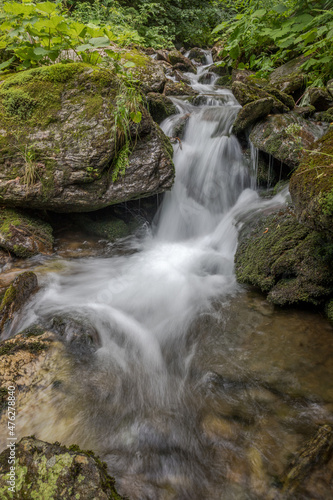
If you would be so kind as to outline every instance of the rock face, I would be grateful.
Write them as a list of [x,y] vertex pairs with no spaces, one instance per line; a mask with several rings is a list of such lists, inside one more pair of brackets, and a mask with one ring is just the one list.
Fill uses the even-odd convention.
[[67,448],[57,443],[52,444],[30,437],[25,437],[16,445],[16,473],[19,478],[16,482],[16,493],[9,496],[7,480],[9,476],[9,448],[3,451],[0,457],[0,487],[1,497],[15,500],[24,499],[54,499],[59,498],[74,499],[121,500],[121,496],[116,492],[114,479],[108,475],[105,464],[100,461],[92,452],[85,452],[74,446]]
[[47,254],[52,252],[53,242],[52,229],[50,225],[35,217],[27,215],[18,210],[4,208],[0,210],[0,247],[15,254],[17,257],[29,257],[41,253]]
[[301,157],[301,153],[303,149],[309,149],[313,143],[323,135],[324,131],[321,127],[314,123],[307,121],[295,112],[279,115],[271,115],[259,122],[255,124],[250,135],[250,139],[254,146],[284,163],[292,168],[298,165]]
[[332,166],[333,160],[333,131],[331,128],[323,137],[314,144],[311,151],[304,154],[299,167],[290,179],[290,191],[297,216],[301,222],[318,231],[324,231],[328,237],[333,238],[333,170]]
[[273,98],[264,98],[249,103],[244,106],[239,112],[234,123],[232,130],[234,134],[238,135],[260,119],[266,117],[270,112],[273,106],[274,102]]
[[177,113],[177,109],[173,102],[165,96],[161,94],[155,93],[148,93],[147,96],[148,109],[155,122],[160,123],[167,117]]
[[306,60],[305,56],[300,56],[279,67],[271,73],[269,79],[271,84],[280,90],[288,94],[292,94],[305,86],[306,76],[303,72],[301,66]]
[[321,234],[311,230],[304,225],[299,223],[292,212],[287,211],[263,217],[259,220],[247,225],[241,230],[239,243],[235,258],[236,277],[240,282],[251,284],[258,287],[264,292],[268,293],[268,300],[278,305],[301,304],[308,303],[316,305],[324,302],[333,292],[333,271],[331,251],[331,245],[325,240]]
[[0,337],[5,327],[7,327],[14,318],[15,314],[19,311],[30,298],[33,293],[37,291],[38,285],[37,277],[33,272],[29,271],[23,273],[16,277],[12,283],[7,289],[0,305]]
[[[1,86],[0,98],[0,140],[2,151],[7,152],[0,158],[0,194],[5,205],[69,212],[91,211],[124,201],[152,195],[170,188],[173,182],[174,172],[172,161],[172,149],[169,141],[144,109],[140,124],[128,123],[131,141],[127,158],[122,158],[123,164],[127,165],[125,174],[112,181],[116,158],[120,150],[116,147],[115,118],[118,107],[116,99],[119,81],[112,71],[79,63],[72,63],[29,70],[8,78]],[[124,122],[120,127],[127,127]]]

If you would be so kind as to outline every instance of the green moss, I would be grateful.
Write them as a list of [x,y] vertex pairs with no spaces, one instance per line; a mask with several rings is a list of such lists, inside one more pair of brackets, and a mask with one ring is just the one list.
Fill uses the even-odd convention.
[[143,68],[147,66],[147,65],[150,61],[149,57],[147,56],[141,55],[143,54],[136,50],[132,50],[124,54],[122,54],[122,58],[128,61],[132,62],[139,68]]
[[12,355],[19,351],[25,351],[29,352],[33,354],[37,354],[44,350],[48,349],[48,345],[42,342],[26,342],[19,341],[15,342],[10,342],[4,343],[1,347],[0,343],[0,356],[5,355]]
[[331,299],[328,303],[326,309],[327,316],[330,321],[333,321],[333,299]]

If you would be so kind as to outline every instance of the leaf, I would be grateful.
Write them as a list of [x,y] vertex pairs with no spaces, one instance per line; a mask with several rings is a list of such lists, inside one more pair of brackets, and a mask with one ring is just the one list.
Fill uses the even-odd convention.
[[88,43],[89,44],[83,44],[76,47],[76,51],[79,52],[83,52],[90,49],[94,49],[95,47]]
[[43,56],[47,55],[49,51],[42,47],[37,47],[33,49],[35,55],[40,56],[40,55]]
[[0,64],[0,69],[1,71],[6,68],[8,67],[14,62],[15,58],[16,57],[13,57],[8,60]]
[[127,68],[131,68],[136,67],[136,64],[135,63],[131,61],[128,61],[122,65]]
[[140,123],[142,118],[142,113],[139,111],[135,112],[131,112],[130,115],[131,120],[135,123]]
[[45,12],[46,14],[50,14],[58,10],[58,8],[57,4],[50,2],[42,2],[36,4],[36,9],[41,12]]
[[5,12],[12,15],[20,15],[22,14],[27,15],[32,14],[35,10],[35,6],[30,4],[29,5],[21,4],[17,2],[13,2],[9,3],[10,2],[5,2],[2,8],[3,8],[4,12]]
[[236,45],[229,51],[229,55],[232,59],[236,60],[239,56],[240,54],[240,50],[239,45]]
[[110,44],[110,40],[106,37],[98,37],[94,38],[91,38],[89,41],[90,44],[97,48],[98,47],[109,46]]
[[256,10],[252,15],[252,17],[255,17],[260,18],[264,16],[267,12],[266,9],[258,9],[260,10]]
[[287,8],[284,4],[278,4],[277,6],[273,7],[273,9],[272,10],[278,13],[283,13],[287,11],[288,10],[288,6]]

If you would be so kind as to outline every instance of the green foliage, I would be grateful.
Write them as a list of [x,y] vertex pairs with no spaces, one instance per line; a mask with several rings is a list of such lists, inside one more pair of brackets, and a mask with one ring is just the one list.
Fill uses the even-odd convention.
[[320,202],[322,206],[322,210],[324,214],[328,216],[332,216],[333,214],[333,189],[321,197]]
[[224,48],[222,54],[225,64],[235,67],[259,71],[259,76],[265,76],[276,67],[301,54],[308,58],[302,66],[309,76],[309,83],[313,85],[322,84],[332,76],[333,70],[333,60],[331,56],[333,49],[333,11],[328,8],[333,5],[330,1],[308,0],[273,0],[269,1],[259,0],[252,0],[248,2],[236,2],[235,7],[238,12],[232,19],[227,20],[220,24],[214,29],[212,33],[222,33],[219,39]]
[[116,158],[113,164],[112,181],[115,182],[117,181],[119,175],[123,176],[125,173],[126,169],[129,164],[130,144],[128,140],[123,147],[122,147],[118,153]]

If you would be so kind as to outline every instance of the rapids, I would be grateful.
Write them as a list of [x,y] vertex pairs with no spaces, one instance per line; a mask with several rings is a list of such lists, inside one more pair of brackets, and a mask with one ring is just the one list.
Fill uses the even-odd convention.
[[165,195],[152,227],[140,239],[134,236],[123,243],[128,251],[107,258],[61,259],[61,271],[39,273],[40,290],[7,334],[12,335],[37,322],[51,329],[56,318],[74,319],[95,332],[99,342],[98,350],[84,363],[74,363],[68,391],[62,390],[59,422],[66,416],[66,425],[46,425],[47,411],[42,412],[43,418],[31,416],[30,427],[38,438],[78,444],[96,451],[108,464],[120,492],[133,500],[266,499],[275,497],[274,478],[282,473],[289,456],[320,421],[332,421],[333,395],[332,379],[333,336],[331,326],[318,315],[293,310],[279,311],[267,303],[262,296],[237,284],[233,268],[238,231],[249,215],[287,204],[288,190],[270,199],[262,199],[253,188],[255,182],[245,161],[238,140],[230,131],[240,106],[229,90],[216,89],[213,82],[203,85],[197,81],[208,68],[204,65],[196,75],[187,74],[200,95],[192,100],[173,98],[179,113],[164,121],[161,128],[172,138],[179,123],[186,123],[183,138],[175,144],[176,181],[172,191]]

